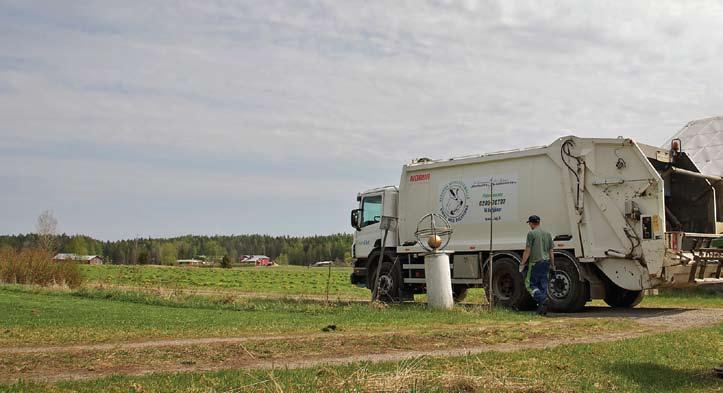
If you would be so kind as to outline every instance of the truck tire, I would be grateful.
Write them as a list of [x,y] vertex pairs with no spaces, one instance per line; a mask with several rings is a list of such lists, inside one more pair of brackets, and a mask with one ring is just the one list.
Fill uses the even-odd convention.
[[573,259],[574,257],[558,254],[555,259],[555,264],[556,270],[552,272],[550,279],[548,291],[549,304],[548,308],[552,311],[557,312],[576,312],[583,309],[588,299],[588,287],[586,282],[581,280],[580,274]]
[[[402,281],[400,269],[391,261],[385,258],[382,263],[379,273],[381,277],[379,292],[379,301],[386,303],[396,302],[400,300],[400,289]],[[373,292],[374,284],[376,281],[376,264],[371,272],[370,288]]]
[[637,291],[627,290],[618,286],[611,282],[607,282],[604,300],[605,303],[614,308],[632,308],[638,305],[642,300],[644,296],[643,291]]
[[[495,304],[508,308],[516,310],[527,310],[534,307],[534,301],[525,287],[523,275],[519,272],[519,263],[511,258],[507,257],[497,259],[493,261],[493,273],[492,286],[494,294]],[[490,291],[485,290],[485,296],[489,302]]]
[[373,290],[374,281],[377,265],[381,262],[380,259],[384,261],[388,261],[392,260],[391,255],[385,254],[381,259],[379,255],[381,251],[377,250],[373,250],[369,255],[367,259],[366,270],[366,285],[368,289]]
[[458,284],[452,286],[453,298],[455,303],[461,302],[464,301],[467,295],[469,289],[467,285],[462,285]]

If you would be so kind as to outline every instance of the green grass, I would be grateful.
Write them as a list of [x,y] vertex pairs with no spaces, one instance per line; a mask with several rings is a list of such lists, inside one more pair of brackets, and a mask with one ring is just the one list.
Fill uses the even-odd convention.
[[[427,332],[433,329],[460,329],[470,325],[502,325],[513,322],[519,330],[530,324],[555,323],[529,314],[501,310],[489,313],[479,306],[457,306],[453,312],[432,312],[420,303],[380,307],[361,302],[296,300],[291,298],[262,299],[233,295],[245,293],[324,296],[328,270],[297,267],[223,269],[140,266],[82,266],[84,276],[90,283],[113,286],[146,288],[144,292],[113,289],[56,290],[14,285],[0,285],[0,346],[29,346],[97,343],[170,338],[216,337],[267,334],[294,334],[317,333],[327,325],[336,325],[341,332],[351,334],[369,332]],[[228,371],[212,373],[161,374],[143,377],[116,377],[84,382],[65,382],[52,385],[23,384],[0,387],[0,391],[222,391],[245,386],[241,391],[278,391],[277,386],[286,391],[378,390],[380,384],[393,389],[414,387],[418,391],[463,391],[467,388],[494,391],[519,388],[525,391],[712,391],[722,386],[706,376],[706,370],[723,360],[723,325],[711,328],[606,344],[568,346],[550,350],[483,354],[478,356],[448,359],[421,359],[411,362],[374,364],[265,372]],[[665,293],[647,297],[641,307],[723,307],[723,296],[703,293]],[[349,285],[350,268],[334,268],[330,284],[330,298],[368,299],[369,291]],[[484,295],[482,289],[471,289],[467,302],[482,303]],[[173,289],[201,290],[202,294],[180,293]],[[629,329],[631,321],[608,321]]]
[[661,289],[660,294],[655,296],[648,296],[641,302],[640,307],[678,307],[723,308],[723,295],[710,292],[704,290],[687,293],[683,292],[669,292]]
[[[82,273],[89,283],[125,286],[197,289],[220,289],[258,293],[277,293],[293,295],[325,295],[328,273],[328,268],[310,268],[297,266],[249,267],[228,269],[149,266],[104,265],[98,266],[82,265]],[[369,298],[369,290],[351,285],[349,278],[352,268],[334,267],[331,271],[331,278],[329,282],[329,293],[331,297],[354,298]]]
[[[684,292],[667,292],[662,289],[659,295],[649,296],[645,296],[643,300],[637,307],[664,307],[687,308],[723,308],[723,295],[705,291],[697,291],[688,293]],[[469,290],[468,294],[465,300],[466,303],[479,304],[485,303],[484,290],[480,288],[474,288]],[[608,306],[601,300],[595,300],[586,304],[589,306]],[[421,296],[418,300],[424,300]]]
[[326,366],[293,370],[261,370],[251,371],[235,370],[199,373],[156,374],[140,377],[117,376],[95,380],[44,384],[21,383],[0,388],[2,392],[186,392],[190,391],[279,392],[396,391],[429,392],[501,391],[548,392],[558,391],[575,392],[718,392],[723,386],[723,382],[713,376],[711,368],[720,364],[723,357],[723,323],[714,327],[645,337],[615,342],[584,345],[571,345],[545,350],[530,350],[507,353],[491,352],[473,356],[450,358],[420,358],[402,362],[364,363],[333,367]]
[[[328,272],[327,268],[309,268],[297,266],[259,267],[250,267],[229,269],[213,268],[185,268],[177,267],[105,265],[99,266],[81,265],[83,275],[89,284],[119,286],[210,291],[218,290],[262,294],[325,296]],[[661,295],[645,297],[640,307],[698,307],[723,308],[723,295],[701,291],[687,293],[661,291]],[[334,267],[331,272],[329,295],[331,299],[352,299],[367,300],[370,295],[369,290],[351,285],[348,279],[352,269]],[[474,288],[469,291],[465,303],[482,304],[486,302],[483,289]],[[598,300],[588,304],[598,306],[605,306],[604,302]],[[423,295],[417,298],[421,301],[425,300]]]
[[437,312],[429,310],[422,304],[408,304],[384,307],[373,307],[365,303],[304,301],[284,299],[259,299],[179,295],[169,296],[117,291],[85,289],[76,291],[56,291],[4,285],[0,289],[0,345],[29,345],[108,342],[162,338],[229,336],[256,333],[268,334],[318,332],[325,326],[333,324],[343,331],[372,331],[419,328],[491,321],[526,321],[538,318],[529,313],[517,313],[501,310],[490,314],[478,308],[458,307],[453,312]]

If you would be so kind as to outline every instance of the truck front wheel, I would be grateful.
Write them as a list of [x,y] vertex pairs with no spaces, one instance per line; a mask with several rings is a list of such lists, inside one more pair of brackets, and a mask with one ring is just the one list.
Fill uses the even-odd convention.
[[627,290],[612,283],[607,283],[604,301],[610,306],[616,308],[633,308],[641,302],[644,296],[643,291],[637,291]]
[[[391,261],[385,258],[382,262],[379,272],[380,279],[378,281],[378,300],[385,303],[389,303],[399,301],[401,293],[400,288],[402,281],[400,269]],[[371,290],[374,291],[374,286],[377,281],[376,272],[376,265],[374,265],[370,274],[370,282]]]

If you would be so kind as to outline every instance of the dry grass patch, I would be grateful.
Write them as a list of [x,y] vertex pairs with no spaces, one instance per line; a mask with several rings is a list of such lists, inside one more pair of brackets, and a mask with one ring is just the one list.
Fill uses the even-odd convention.
[[393,392],[408,392],[431,391],[455,393],[469,393],[485,391],[522,393],[545,392],[545,386],[538,381],[528,380],[521,378],[510,377],[500,373],[491,372],[484,375],[469,375],[451,367],[438,369],[428,368],[425,361],[425,356],[397,363],[395,370],[387,372],[374,372],[363,366],[351,375],[339,374],[336,369],[320,369],[318,375],[321,379],[329,382],[328,391],[350,391],[370,393]]
[[37,249],[25,249],[18,252],[8,247],[0,249],[0,282],[11,284],[31,284],[45,286],[66,286],[72,288],[80,287],[83,281],[81,273],[77,263],[68,261],[54,263],[52,254],[46,251]]

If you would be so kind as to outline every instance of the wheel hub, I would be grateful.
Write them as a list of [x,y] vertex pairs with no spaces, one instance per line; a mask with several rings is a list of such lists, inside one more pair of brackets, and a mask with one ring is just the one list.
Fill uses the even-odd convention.
[[571,280],[567,273],[563,271],[554,271],[553,276],[549,284],[549,291],[552,298],[559,299],[565,298],[569,294],[571,286]]
[[389,294],[393,287],[394,282],[393,281],[392,277],[390,275],[384,274],[379,277],[378,289],[381,294]]

